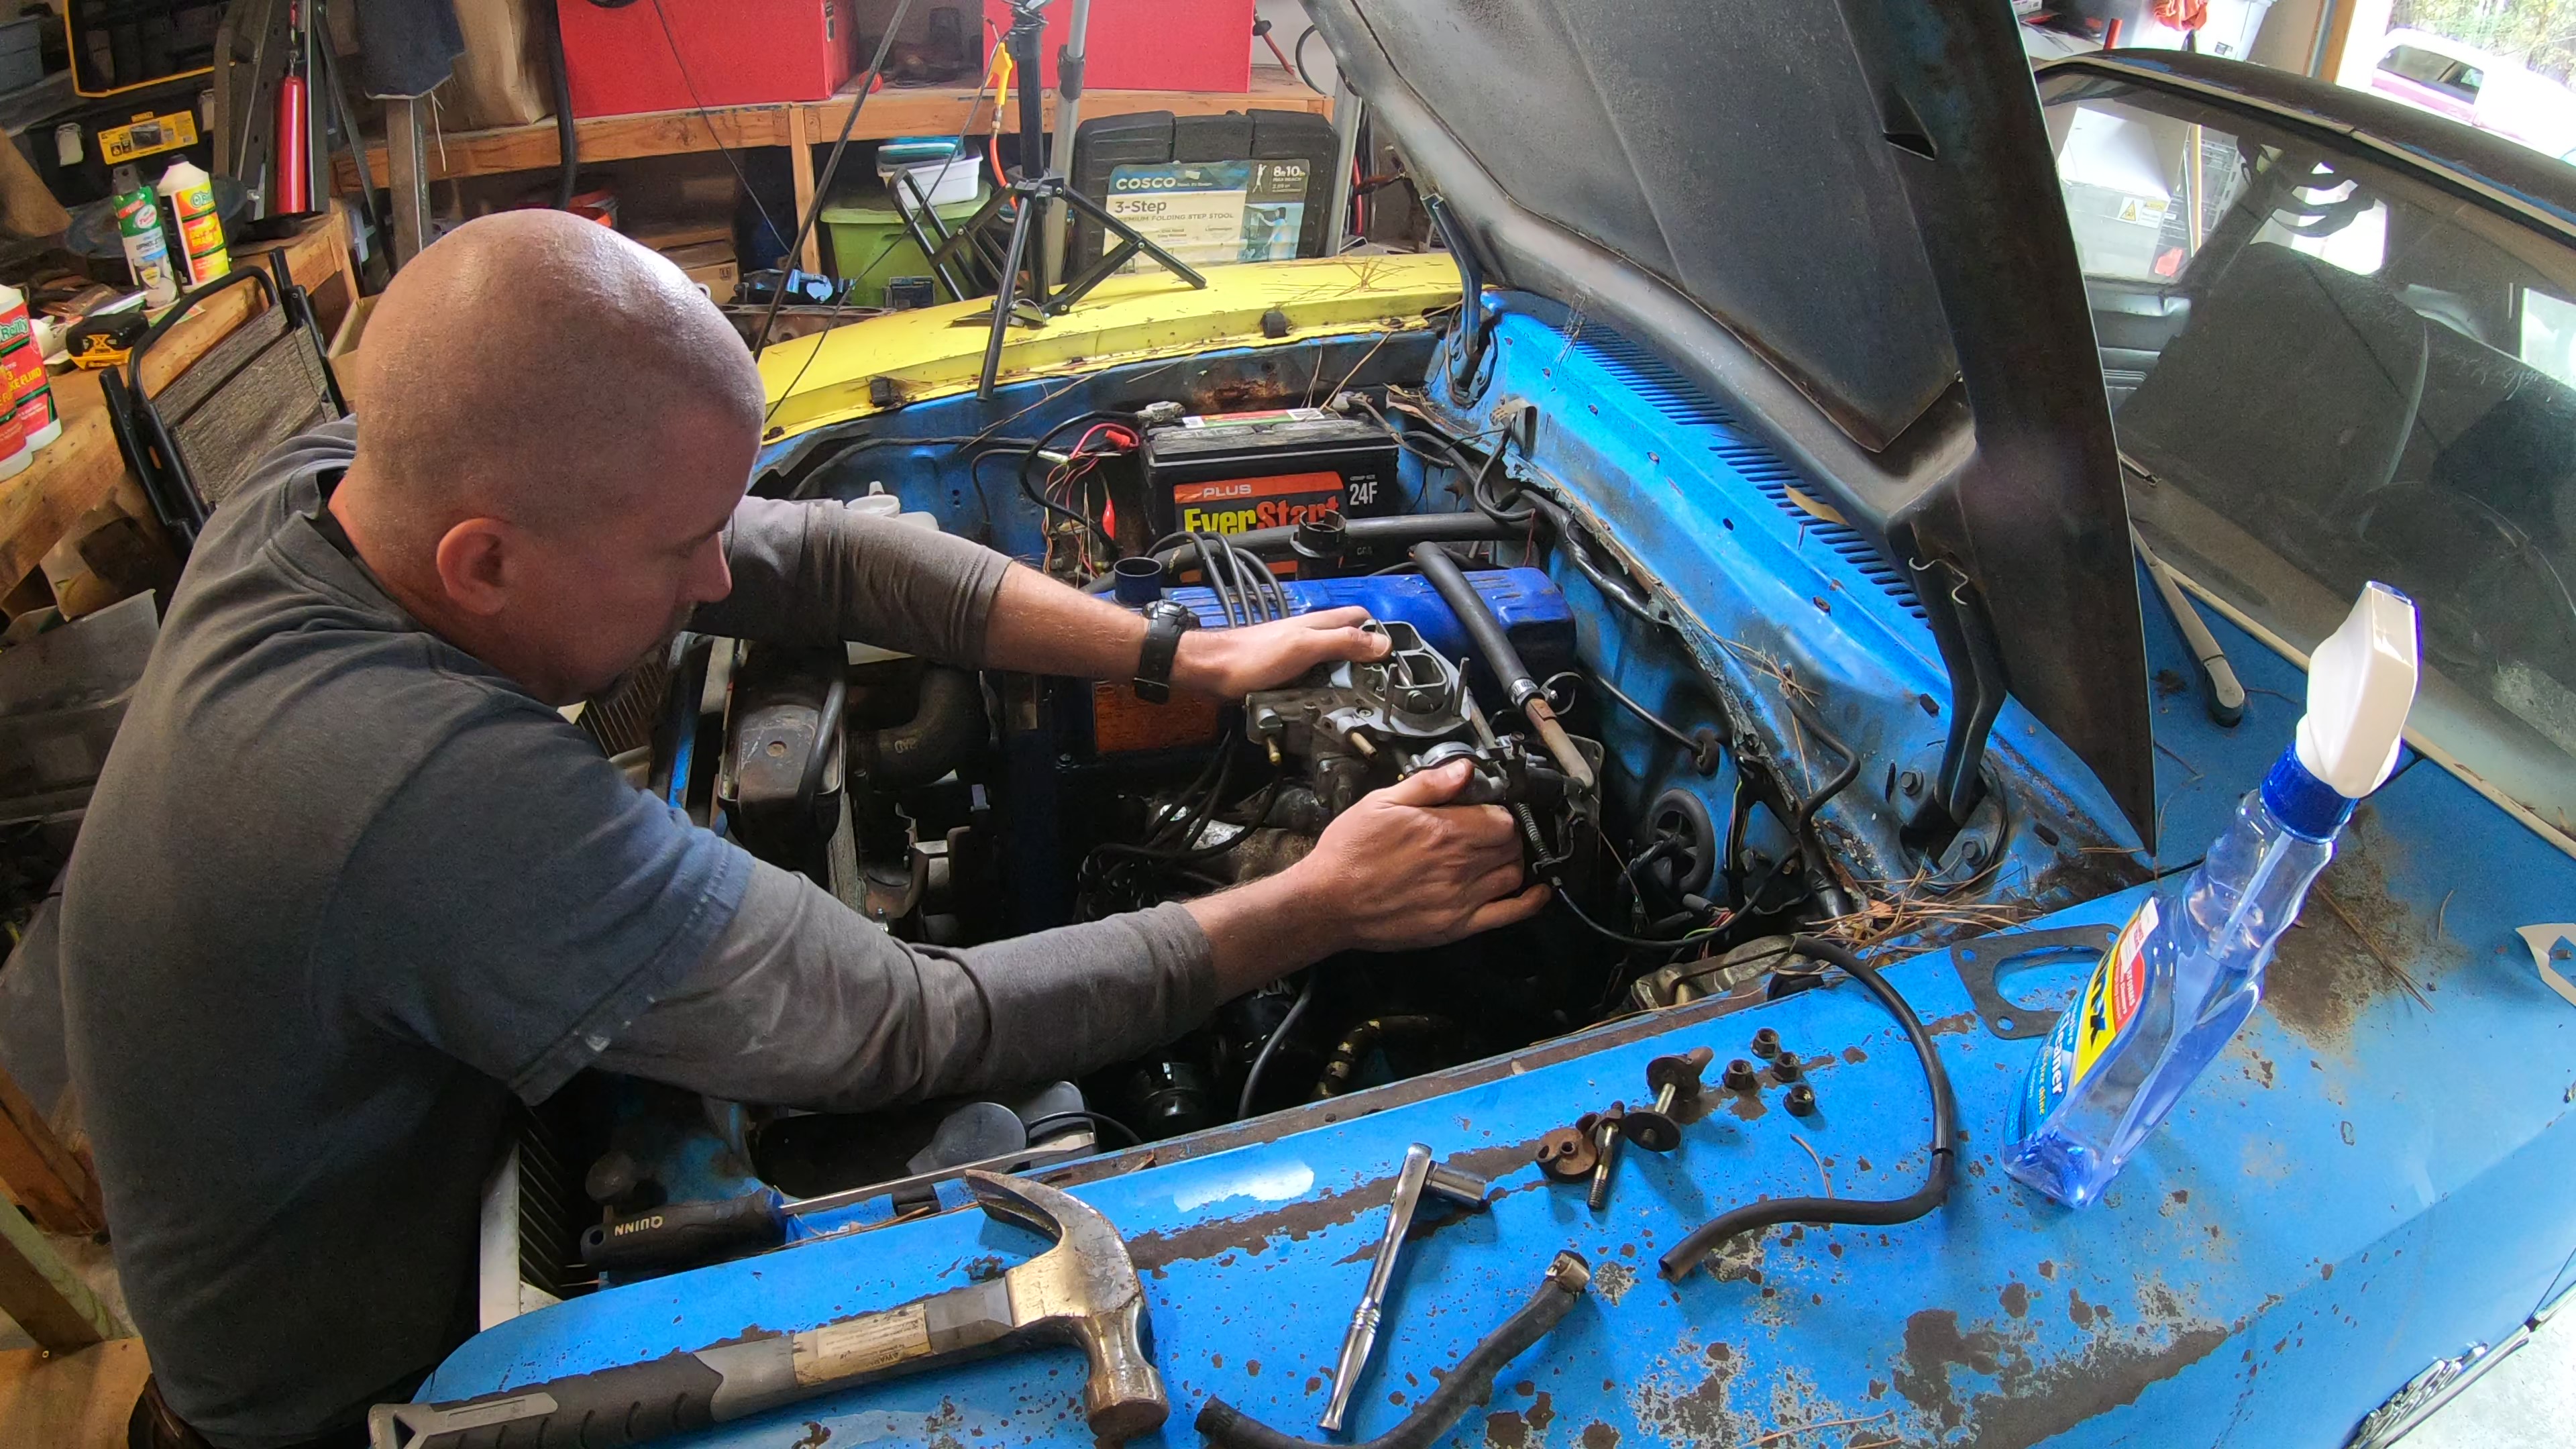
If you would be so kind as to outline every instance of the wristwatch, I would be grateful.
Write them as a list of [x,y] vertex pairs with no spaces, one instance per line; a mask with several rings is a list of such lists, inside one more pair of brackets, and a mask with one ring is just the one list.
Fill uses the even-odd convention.
[[1143,614],[1148,626],[1132,685],[1139,700],[1159,705],[1171,699],[1170,679],[1181,637],[1185,631],[1197,627],[1197,617],[1188,607],[1169,599],[1158,599],[1144,606]]

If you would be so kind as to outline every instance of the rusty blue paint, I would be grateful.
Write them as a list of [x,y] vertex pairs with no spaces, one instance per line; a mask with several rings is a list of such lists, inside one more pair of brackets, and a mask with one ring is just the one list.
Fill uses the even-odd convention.
[[[1736,1011],[1686,1010],[1667,1029],[1595,1028],[1569,1055],[1413,1101],[1398,1087],[1343,1100],[1344,1118],[1186,1158],[1130,1152],[1075,1189],[1126,1232],[1140,1265],[1174,1420],[1152,1443],[1195,1444],[1187,1421],[1213,1395],[1292,1431],[1310,1427],[1407,1142],[1497,1178],[1491,1211],[1444,1222],[1409,1250],[1351,1430],[1376,1435],[1527,1294],[1551,1254],[1571,1246],[1595,1263],[1595,1291],[1446,1442],[1541,1446],[1738,1443],[1787,1427],[1843,1420],[1853,1443],[2328,1445],[2430,1359],[2502,1334],[2540,1301],[2576,1243],[2576,1014],[2538,983],[2512,927],[2567,914],[2576,864],[2434,764],[2417,760],[2364,807],[2313,904],[2274,964],[2264,1009],[2095,1208],[2071,1213],[2024,1192],[1992,1156],[2031,1049],[1986,1033],[1941,951],[1914,956],[1888,973],[1926,1019],[1956,1084],[1966,1138],[1952,1203],[1913,1225],[1774,1231],[1749,1260],[1759,1277],[1665,1283],[1652,1270],[1660,1249],[1716,1210],[1761,1194],[1900,1195],[1921,1171],[1928,1108],[1903,1038],[1848,985]],[[1791,661],[1846,711],[1837,721],[1882,762],[1940,735],[1916,698],[1940,689],[1900,593],[1864,590],[1736,465],[1684,452],[1686,425],[1633,403],[1638,386],[1579,356],[1559,327],[1509,315],[1494,389],[1572,411],[1587,388],[1610,417],[1543,431],[1540,459],[1708,629]],[[824,1235],[754,1258],[630,1285],[514,1320],[461,1346],[421,1393],[457,1398],[763,1331],[791,1331],[951,1286],[1038,1247],[1027,1234],[957,1209],[895,1225],[823,1220]],[[683,1441],[724,1446],[1084,1444],[1079,1355],[1050,1349],[831,1396]],[[1824,1111],[1802,1122],[1767,1100],[1712,1112],[1668,1159],[1631,1153],[1606,1215],[1526,1165],[1531,1143],[1581,1110],[1640,1094],[1649,1057],[1701,1044],[1738,1056],[1761,1025],[1802,1053]],[[2162,871],[2187,867],[2286,737],[2305,681],[2288,662],[2213,617],[2251,697],[2243,725],[2218,730],[2188,690],[2156,694]],[[2035,924],[2118,921],[2143,888],[2098,892],[2099,872],[2062,869],[2112,814],[2025,715],[2006,712],[1998,756],[2009,789],[2064,827],[2054,852],[2023,840],[2012,859],[2032,895],[2091,896]],[[1585,652],[1644,698],[1688,702],[1680,663],[1566,578],[1588,627]],[[1676,761],[1613,717],[1611,743],[1631,781],[1672,779]],[[2010,977],[2015,995],[2064,998],[2082,966],[2061,960]],[[2169,621],[2148,613],[2150,669],[2188,679],[2190,661]],[[1702,656],[1760,699],[1763,684],[1722,647]],[[1810,593],[1838,580],[1832,629],[1813,627]],[[1856,797],[1851,837],[1881,833]]]

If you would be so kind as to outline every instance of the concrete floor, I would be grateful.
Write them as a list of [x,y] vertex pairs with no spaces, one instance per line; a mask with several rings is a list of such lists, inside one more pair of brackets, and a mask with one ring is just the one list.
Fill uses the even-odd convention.
[[2576,1446],[2576,1311],[2563,1311],[2543,1327],[2531,1342],[2485,1374],[2431,1420],[2402,1441],[2406,1449],[2522,1449],[2526,1446]]

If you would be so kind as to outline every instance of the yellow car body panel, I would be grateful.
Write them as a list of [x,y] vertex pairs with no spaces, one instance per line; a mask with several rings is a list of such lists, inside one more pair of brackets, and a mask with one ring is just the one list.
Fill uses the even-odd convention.
[[[1198,290],[1161,271],[1107,280],[1072,311],[1039,328],[1014,327],[1003,351],[997,380],[1002,384],[1228,348],[1284,346],[1321,337],[1409,330],[1460,299],[1459,273],[1446,253],[1313,259],[1207,268],[1208,287]],[[876,378],[888,379],[899,403],[972,392],[979,379],[988,332],[989,301],[971,301],[878,316],[768,347],[759,362],[770,411],[763,441],[772,443],[884,410],[871,401]],[[1263,319],[1276,310],[1288,324],[1276,337],[1266,333]]]

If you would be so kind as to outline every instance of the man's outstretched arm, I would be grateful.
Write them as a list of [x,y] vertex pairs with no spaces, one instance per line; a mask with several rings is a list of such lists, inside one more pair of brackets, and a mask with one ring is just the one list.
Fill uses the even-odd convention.
[[[1057,582],[968,540],[864,514],[835,503],[796,503],[747,498],[737,510],[727,548],[734,592],[697,612],[691,626],[710,633],[787,643],[825,644],[848,638],[958,664],[1114,680],[1134,675],[1147,628],[1141,616]],[[1172,672],[1174,686],[1224,699],[1287,682],[1320,661],[1374,658],[1384,643],[1360,631],[1361,610],[1336,609],[1248,629],[1192,631],[1183,638]]]
[[1280,874],[1212,897],[961,950],[901,943],[802,878],[761,865],[734,919],[688,978],[613,1038],[599,1064],[721,1097],[846,1111],[1072,1076],[1148,1049],[1195,1026],[1220,1003],[1337,951],[1434,945],[1526,917],[1545,903],[1545,887],[1523,889],[1519,846],[1508,816],[1495,807],[1441,807],[1466,781],[1460,767],[1427,773],[1365,799],[1333,823],[1310,856]]

